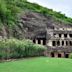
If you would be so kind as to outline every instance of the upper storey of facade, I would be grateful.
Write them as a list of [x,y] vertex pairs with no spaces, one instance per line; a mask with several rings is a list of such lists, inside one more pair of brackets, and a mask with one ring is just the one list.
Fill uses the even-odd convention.
[[47,45],[50,46],[52,46],[57,47],[55,46],[60,47],[65,46],[63,47],[68,46],[72,46],[72,28],[54,28],[56,29],[48,30],[47,31],[47,32],[50,36],[50,38]]
[[57,39],[72,39],[72,28],[55,28],[53,29],[47,30],[47,34],[51,35],[50,36],[50,40],[51,38],[53,40],[54,38],[54,40]]

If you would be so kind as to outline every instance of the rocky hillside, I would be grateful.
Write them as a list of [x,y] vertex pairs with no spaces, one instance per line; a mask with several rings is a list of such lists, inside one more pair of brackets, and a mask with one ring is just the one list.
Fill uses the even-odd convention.
[[4,0],[0,1],[0,36],[7,38],[14,37],[19,39],[22,38],[30,38],[34,36],[38,33],[43,32],[41,33],[45,33],[47,28],[49,29],[53,29],[55,27],[59,28],[60,27],[71,27],[72,25],[72,19],[67,17],[63,14],[59,13],[61,12],[56,12],[50,9],[45,8],[40,6],[39,5],[30,3],[25,0],[11,0],[13,1],[7,0]]

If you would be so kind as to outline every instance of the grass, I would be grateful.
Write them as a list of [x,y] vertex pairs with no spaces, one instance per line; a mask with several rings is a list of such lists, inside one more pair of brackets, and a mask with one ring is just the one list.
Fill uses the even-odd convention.
[[70,59],[66,59],[60,58],[62,59],[55,58],[41,57],[39,58],[34,58],[26,59],[15,61],[8,62],[0,63],[0,72],[72,72],[72,60]]

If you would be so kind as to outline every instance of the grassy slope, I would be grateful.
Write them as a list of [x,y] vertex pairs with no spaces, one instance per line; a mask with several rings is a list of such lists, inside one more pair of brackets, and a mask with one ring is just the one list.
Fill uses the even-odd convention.
[[72,18],[69,18],[64,15],[66,14],[62,14],[59,12],[53,11],[52,9],[48,9],[37,4],[28,2],[25,0],[10,0],[12,1],[8,0],[0,0],[0,27],[1,25],[1,24],[6,25],[10,27],[12,27],[16,24],[19,24],[17,22],[18,18],[18,14],[22,12],[22,11],[29,10],[36,12],[38,12],[46,16],[50,16],[54,18],[55,20],[70,24],[72,24]]
[[64,59],[50,58],[45,57],[47,58],[40,57],[42,58],[40,58],[28,59],[27,61],[27,59],[18,61],[14,61],[10,62],[0,63],[0,72],[72,72],[72,60],[70,59]]

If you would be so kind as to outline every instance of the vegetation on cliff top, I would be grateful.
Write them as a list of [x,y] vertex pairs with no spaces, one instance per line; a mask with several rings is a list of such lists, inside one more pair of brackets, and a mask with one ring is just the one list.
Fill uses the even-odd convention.
[[23,11],[27,10],[31,10],[32,11],[41,13],[47,16],[50,16],[56,19],[57,20],[59,20],[66,23],[71,24],[72,22],[72,18],[69,18],[64,15],[66,14],[61,14],[60,12],[56,12],[51,9],[48,9],[39,5],[34,3],[30,3],[25,0],[0,0],[0,26],[5,25],[9,26],[10,27],[11,27],[16,24],[18,18],[18,14]]

